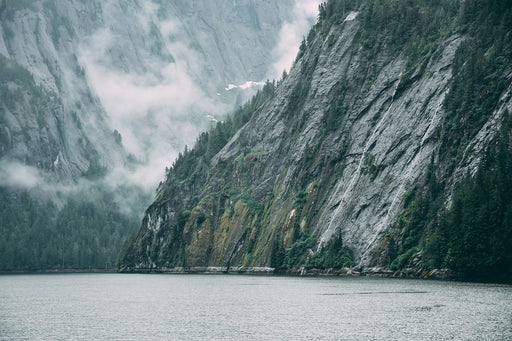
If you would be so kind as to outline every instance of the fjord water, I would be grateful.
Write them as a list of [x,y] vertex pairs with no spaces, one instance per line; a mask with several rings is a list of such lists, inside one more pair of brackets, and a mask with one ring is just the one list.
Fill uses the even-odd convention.
[[318,277],[312,278],[228,275],[148,275],[126,274],[47,274],[41,275],[0,275],[0,340],[20,339],[35,340],[209,340],[271,339],[294,340],[305,339],[352,340],[512,340],[512,286],[502,285],[357,277]]

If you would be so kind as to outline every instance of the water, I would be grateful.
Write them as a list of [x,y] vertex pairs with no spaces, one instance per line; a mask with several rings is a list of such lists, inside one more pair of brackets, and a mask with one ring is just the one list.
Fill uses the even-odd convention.
[[237,275],[148,275],[126,274],[55,274],[51,275],[0,275],[0,340],[274,340],[512,340],[512,286],[356,277],[318,277],[314,278],[241,276]]

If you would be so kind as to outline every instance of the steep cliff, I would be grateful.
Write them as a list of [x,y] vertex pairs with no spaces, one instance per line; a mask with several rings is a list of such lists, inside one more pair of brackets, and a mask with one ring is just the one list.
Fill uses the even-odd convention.
[[106,165],[108,159],[120,163],[124,157],[123,149],[115,141],[109,126],[105,111],[84,80],[83,69],[78,62],[73,40],[76,33],[71,25],[70,18],[78,21],[73,6],[69,3],[63,3],[59,13],[52,6],[40,8],[36,2],[25,5],[4,1],[1,14],[0,50],[2,62],[2,100],[1,111],[2,149],[1,156],[4,162],[17,162],[39,169],[44,177],[41,182],[49,181],[67,184],[81,176],[89,169]]
[[[181,154],[160,186],[156,200],[147,210],[140,230],[126,245],[120,261],[122,271],[146,271],[179,267],[272,267],[277,269],[320,268],[355,266],[359,268],[422,268],[421,258],[425,244],[435,227],[435,216],[449,209],[454,188],[467,174],[474,174],[511,108],[510,37],[510,7],[504,2],[484,6],[472,1],[458,2],[440,1],[431,6],[429,2],[362,1],[330,1],[320,7],[320,19],[303,42],[292,71],[278,82],[268,83],[261,92],[235,115],[198,139],[194,148]],[[443,202],[421,228],[411,227],[411,210],[437,185],[435,202]],[[479,64],[496,74],[469,80],[466,75]],[[486,91],[485,101],[475,97],[479,91]],[[495,38],[484,38],[490,32],[496,33]],[[480,52],[468,53],[468,45]],[[468,91],[460,95],[461,87]]]

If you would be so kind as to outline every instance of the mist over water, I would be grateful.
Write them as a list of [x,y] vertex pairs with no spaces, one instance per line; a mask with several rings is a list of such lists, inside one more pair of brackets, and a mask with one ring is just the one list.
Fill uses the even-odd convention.
[[0,276],[0,334],[3,339],[128,340],[157,340],[161,339],[192,340],[218,339],[225,340],[247,339],[252,340],[305,340],[318,339],[343,340],[510,340],[512,336],[512,286],[445,282],[354,277],[327,278],[264,277],[233,275],[147,275],[125,274],[60,274],[56,275],[18,275]]

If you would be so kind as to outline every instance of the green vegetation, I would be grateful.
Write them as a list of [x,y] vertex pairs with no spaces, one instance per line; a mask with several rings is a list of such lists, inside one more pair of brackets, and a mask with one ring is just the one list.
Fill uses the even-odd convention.
[[[77,269],[98,268],[114,268],[119,250],[124,239],[136,226],[138,220],[121,213],[111,196],[104,194],[95,195],[95,199],[87,200],[88,194],[81,193],[64,198],[60,193],[57,205],[35,197],[32,192],[16,189],[0,187],[0,271],[7,271],[73,268]],[[31,73],[15,61],[0,54],[0,156],[9,155],[14,143],[23,139],[27,146],[43,154],[34,156],[40,167],[50,170],[56,154],[48,149],[56,143],[50,139],[49,145],[39,143],[40,135],[45,133],[48,124],[47,119],[54,120],[61,135],[65,135],[63,121],[65,114],[69,116],[80,130],[81,123],[76,112],[63,112],[59,97],[37,85]],[[2,28],[12,40],[15,34],[9,29],[9,21],[24,10],[40,10],[40,5],[37,1],[3,1],[0,5],[1,16],[7,19]],[[87,179],[96,179],[105,175],[106,169],[99,161],[99,155],[87,140],[81,146],[90,163],[89,169],[82,175]],[[20,131],[11,128],[12,122],[8,122],[6,112],[23,122],[25,116],[29,122],[33,116],[37,121],[38,127],[29,126]],[[50,1],[46,1],[44,5],[46,10],[52,9],[56,11],[55,3],[49,7]],[[55,64],[47,63],[51,70]],[[62,26],[62,21],[53,23]],[[39,132],[30,130],[40,128]],[[55,76],[58,85],[60,80]]]
[[467,175],[457,186],[453,194],[451,207],[444,208],[444,196],[439,195],[444,186],[433,175],[427,176],[425,189],[417,192],[416,188],[406,196],[404,212],[398,221],[404,230],[401,247],[396,258],[391,262],[390,269],[398,269],[407,267],[414,256],[422,249],[423,253],[420,266],[430,269],[437,268],[449,268],[459,273],[461,279],[512,282],[512,256],[508,250],[512,249],[512,180],[510,176],[512,167],[512,141],[510,137],[512,132],[512,116],[506,112],[505,121],[497,138],[498,143],[490,145],[478,170],[474,176]]
[[316,239],[309,234],[308,231],[300,231],[296,239],[290,247],[286,248],[284,247],[281,236],[279,236],[274,239],[274,243],[271,252],[271,266],[278,271],[280,271],[298,268],[306,263],[307,257],[316,244]]
[[27,192],[12,192],[0,186],[0,215],[2,219],[0,226],[0,271],[22,271],[53,269],[110,269],[115,268],[117,258],[124,240],[128,234],[135,230],[137,220],[120,213],[120,209],[109,196],[105,195],[94,203],[81,200],[79,195],[74,199],[70,198],[62,209],[58,209],[54,204],[33,199]]
[[113,134],[115,142],[120,146],[122,146],[122,137],[118,130],[114,130]]
[[[512,6],[506,1],[481,2],[477,1],[467,1],[460,4],[452,21],[457,23],[455,33],[463,35],[465,39],[458,48],[453,65],[454,76],[444,103],[445,115],[442,127],[438,133],[440,145],[423,182],[416,185],[405,195],[404,210],[398,221],[398,227],[404,231],[398,249],[392,251],[391,269],[400,269],[412,265],[430,268],[449,268],[458,272],[462,279],[505,281],[511,282],[512,259],[506,255],[511,246],[510,239],[512,230],[507,211],[512,202],[505,174],[510,174],[509,162],[510,156],[509,142],[510,118],[507,112],[501,134],[495,141],[499,144],[490,147],[474,178],[468,175],[458,186],[453,195],[453,202],[450,209],[444,208],[448,187],[444,179],[449,178],[462,159],[467,144],[483,126],[500,103],[500,98],[510,80],[505,77],[512,62],[512,42],[510,28],[512,20]],[[412,259],[422,250],[421,264],[411,264]],[[442,32],[452,32],[443,28]]]
[[426,240],[423,261],[425,266],[431,268],[450,268],[460,273],[461,278],[475,280],[494,280],[512,282],[512,214],[512,179],[511,175],[512,165],[512,116],[508,113],[498,139],[499,143],[490,146],[483,161],[474,177],[468,176],[459,183],[453,195],[453,202],[449,209],[443,210],[433,230]]
[[308,259],[306,266],[307,268],[328,269],[332,268],[336,269],[340,269],[346,267],[351,267],[355,265],[355,264],[350,254],[349,250],[343,247],[341,233],[330,240],[323,248]]
[[[251,118],[254,113],[274,97],[276,86],[275,82],[267,81],[261,90],[232,116],[228,117],[224,122],[219,122],[210,131],[201,133],[192,149],[186,148],[174,162],[171,168],[166,169],[166,180],[159,184],[155,201],[149,209],[156,209],[174,200],[177,217],[164,229],[159,229],[157,237],[165,240],[159,247],[155,246],[153,241],[140,236],[137,240],[135,235],[128,239],[119,258],[121,267],[133,265],[132,261],[136,249],[141,250],[158,265],[170,267],[187,265],[185,243],[190,241],[193,237],[191,231],[206,221],[218,227],[226,209],[230,220],[234,214],[234,204],[241,202],[251,220],[251,226],[254,230],[249,238],[247,251],[250,256],[258,235],[258,229],[261,225],[263,205],[251,192],[247,183],[241,183],[224,177],[232,176],[235,171],[243,173],[253,163],[257,161],[259,150],[250,147],[249,141],[242,141],[242,150],[234,163],[218,160],[222,173],[220,178],[212,174],[210,166],[212,159],[240,128],[244,126]],[[187,188],[203,188],[202,194],[190,197],[184,196],[183,185]],[[233,204],[227,206],[227,201]],[[184,228],[191,225],[186,231]]]
[[4,104],[8,110],[15,111],[18,105],[25,102],[25,96],[27,93],[31,96],[27,97],[29,108],[33,109],[36,113],[40,111],[36,109],[46,106],[49,102],[48,98],[44,94],[41,88],[37,86],[30,72],[21,66],[16,62],[0,54],[0,99],[2,104],[0,107],[1,111]]
[[87,142],[81,146],[84,151],[84,155],[89,161],[89,166],[87,170],[83,173],[83,177],[90,180],[99,179],[105,176],[108,171],[107,167],[102,165],[100,161],[100,157],[98,152],[94,148],[88,139]]
[[504,90],[509,81],[505,76],[512,63],[512,38],[510,29],[512,21],[512,7],[504,1],[486,2],[486,6],[475,1],[468,1],[461,18],[467,39],[461,44],[456,54],[453,66],[454,79],[445,101],[446,116],[441,134],[441,145],[439,153],[442,160],[448,163],[450,172],[461,159],[463,150],[466,144],[480,129],[495,109]]
[[316,253],[312,252],[317,244],[317,240],[309,234],[307,230],[299,233],[298,237],[289,248],[284,248],[280,238],[275,239],[271,255],[271,266],[280,271],[300,268],[304,265],[306,269],[340,269],[346,267],[350,267],[355,265],[349,251],[343,247],[342,237],[339,235],[333,238]]
[[437,43],[453,32],[457,25],[457,15],[460,5],[459,1],[445,0],[439,0],[433,1],[425,0],[407,1],[403,0],[395,1],[367,0],[332,0],[319,6],[319,23],[313,28],[326,36],[332,26],[342,23],[351,10],[359,12],[358,19],[362,24],[360,41],[367,50],[369,58],[385,51],[389,53],[400,53],[404,50],[412,62],[427,56],[436,49]]
[[[208,178],[210,170],[209,165],[210,161],[239,129],[248,122],[254,113],[274,96],[276,86],[275,82],[271,82],[267,81],[263,88],[248,102],[235,113],[232,117],[230,115],[224,122],[219,122],[210,131],[201,133],[197,139],[194,148],[190,150],[186,147],[183,153],[180,153],[178,157],[174,162],[171,168],[166,170],[166,178],[164,182],[161,182],[157,190],[158,195],[157,199],[161,203],[169,198],[176,185],[184,181],[188,181],[194,183],[197,181],[204,181]],[[227,164],[224,172],[228,173],[232,170]]]

